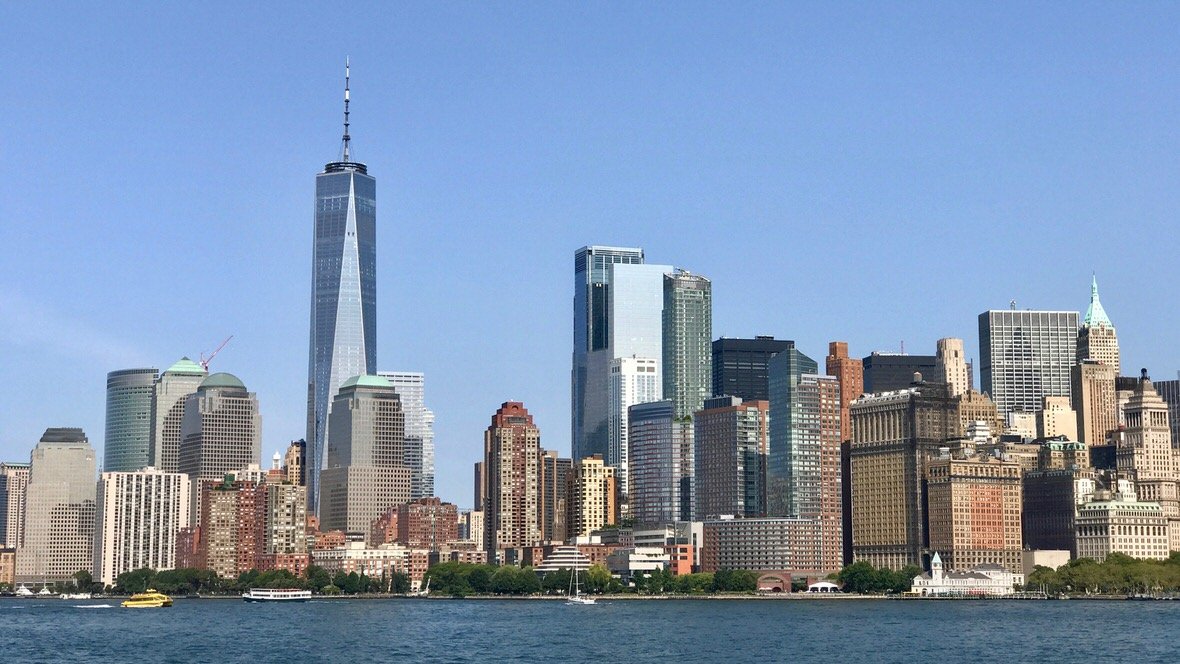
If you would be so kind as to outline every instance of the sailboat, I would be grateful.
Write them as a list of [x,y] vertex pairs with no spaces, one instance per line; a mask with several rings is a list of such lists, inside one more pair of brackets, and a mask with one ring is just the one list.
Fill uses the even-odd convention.
[[582,595],[580,591],[580,585],[578,577],[578,566],[574,565],[566,604],[577,605],[589,605],[596,604],[596,600],[592,597]]

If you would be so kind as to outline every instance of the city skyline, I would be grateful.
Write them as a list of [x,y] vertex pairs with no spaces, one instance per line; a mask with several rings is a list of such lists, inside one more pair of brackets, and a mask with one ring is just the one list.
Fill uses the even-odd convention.
[[[1091,273],[1097,270],[1105,305],[1118,326],[1125,374],[1170,378],[1178,367],[1177,315],[1145,295],[1176,281],[1165,243],[1148,243],[1151,232],[1117,236],[1124,227],[1168,230],[1177,201],[1161,184],[1175,180],[1174,114],[1146,103],[1176,96],[1177,84],[1162,71],[1180,58],[1146,17],[1111,27],[1142,45],[1121,67],[1075,55],[1089,33],[1052,39],[1036,32],[1060,17],[1044,9],[1012,38],[1030,42],[997,64],[1004,46],[922,39],[914,49],[944,56],[973,74],[978,93],[937,94],[945,79],[903,54],[896,68],[853,61],[896,44],[878,34],[832,66],[810,57],[800,65],[781,55],[745,74],[737,71],[773,50],[769,33],[792,22],[777,12],[721,22],[754,35],[746,46],[701,16],[658,16],[667,33],[622,30],[619,39],[697,68],[697,81],[671,76],[631,52],[613,55],[581,38],[548,70],[540,65],[572,27],[559,21],[553,37],[533,23],[516,26],[519,44],[479,66],[473,56],[495,54],[494,28],[513,29],[512,17],[490,10],[493,29],[464,20],[456,27],[476,44],[434,68],[442,52],[412,30],[446,19],[417,10],[390,46],[319,52],[287,62],[288,50],[243,64],[235,47],[193,65],[184,62],[190,43],[168,44],[176,25],[93,62],[78,62],[77,47],[127,15],[71,22],[58,53],[26,46],[44,38],[46,24],[17,32],[13,65],[0,80],[33,96],[0,101],[8,117],[40,117],[28,127],[7,125],[0,136],[25,165],[2,167],[13,196],[0,203],[0,216],[42,227],[35,237],[22,224],[2,223],[0,242],[25,248],[0,268],[0,369],[13,378],[0,392],[12,413],[0,434],[0,460],[22,463],[47,427],[82,427],[102,458],[106,373],[141,366],[164,367],[236,335],[210,370],[236,374],[257,393],[264,422],[262,457],[304,435],[310,176],[339,142],[339,61],[352,55],[353,83],[373,109],[358,118],[365,137],[357,157],[382,175],[384,210],[379,238],[381,370],[423,371],[430,382],[429,405],[436,415],[438,495],[465,505],[487,415],[505,400],[527,403],[550,449],[569,452],[569,254],[587,244],[642,247],[649,263],[684,265],[710,278],[714,288],[713,338],[773,334],[818,360],[831,339],[845,340],[854,359],[878,350],[931,354],[939,337],[961,337],[980,380],[975,316],[1016,299],[1019,307],[1084,312]],[[127,101],[93,94],[84,109],[68,101],[90,90],[90,82],[134,70],[145,79]],[[838,280],[800,279],[777,258],[790,247],[808,267],[842,270]],[[1121,80],[1125,70],[1148,67],[1160,72],[1147,96]],[[872,119],[825,108],[864,95],[854,107],[884,107]],[[763,234],[762,247],[715,232],[723,225]],[[699,55],[680,50],[678,39],[702,32],[710,39]],[[998,34],[1014,25],[982,10],[981,33]],[[809,84],[820,87],[783,116],[792,89]],[[986,76],[967,54],[974,47],[1004,75]],[[55,190],[29,178],[56,162]],[[851,245],[834,262],[824,240],[837,236]],[[126,103],[141,107],[153,123],[123,120]],[[1026,270],[992,269],[980,257],[997,255]],[[923,22],[965,23],[963,12],[943,11]],[[46,17],[34,8],[16,7],[14,24]],[[918,255],[937,282],[909,278]],[[581,62],[624,74],[621,80],[581,71]],[[867,84],[880,66],[897,91]],[[132,185],[149,204],[139,211],[124,201]],[[932,126],[899,132],[895,124],[919,118]],[[1052,94],[1031,88],[1044,77],[1059,78]],[[28,84],[39,70],[59,73],[44,86]],[[862,28],[816,53],[856,43]],[[444,102],[465,90],[469,103],[443,110]],[[1099,244],[1119,246],[1121,259],[1097,254]],[[197,21],[193,35],[209,37],[213,22]],[[626,21],[617,15],[596,18],[604,29]],[[560,120],[589,96],[591,110]],[[1066,54],[1098,68],[1081,74]],[[824,33],[816,29],[799,48],[817,45]],[[261,153],[275,157],[264,174],[257,169]],[[909,104],[894,96],[907,89],[921,98]],[[509,90],[478,83],[488,73]],[[1119,269],[1134,260],[1153,270]],[[270,43],[260,34],[251,53]]]

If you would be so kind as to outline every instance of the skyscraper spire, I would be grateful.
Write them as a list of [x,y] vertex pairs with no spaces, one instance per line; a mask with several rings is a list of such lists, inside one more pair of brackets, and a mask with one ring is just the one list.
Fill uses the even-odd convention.
[[1114,326],[1104,310],[1099,298],[1096,275],[1092,275],[1091,301],[1082,324],[1084,328],[1101,326],[1108,327]]
[[349,80],[350,78],[350,64],[348,56],[346,56],[346,68],[344,98],[344,133],[342,138],[343,144],[343,162],[350,162],[349,106],[350,100]]

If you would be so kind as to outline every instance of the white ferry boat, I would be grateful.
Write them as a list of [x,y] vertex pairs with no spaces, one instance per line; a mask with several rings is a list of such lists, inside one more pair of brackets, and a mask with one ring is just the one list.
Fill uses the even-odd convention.
[[252,602],[301,602],[310,599],[312,595],[311,591],[307,590],[293,589],[281,589],[253,588],[242,594],[243,601]]

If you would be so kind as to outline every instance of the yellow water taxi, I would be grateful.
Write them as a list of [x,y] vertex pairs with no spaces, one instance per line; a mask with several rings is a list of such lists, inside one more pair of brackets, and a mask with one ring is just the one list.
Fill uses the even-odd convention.
[[133,595],[127,600],[121,603],[124,608],[149,608],[172,607],[173,601],[170,597],[155,590],[149,588],[143,593],[138,593]]

